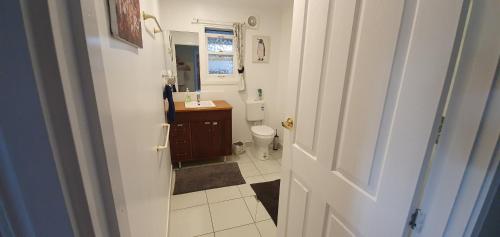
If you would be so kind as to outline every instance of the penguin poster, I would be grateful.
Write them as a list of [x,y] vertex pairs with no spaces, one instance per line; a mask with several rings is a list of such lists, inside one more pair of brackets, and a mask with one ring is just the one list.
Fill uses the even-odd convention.
[[253,36],[252,45],[253,43],[253,49],[252,58],[254,63],[267,63],[269,62],[270,52],[270,37],[268,36],[260,36],[256,35],[258,36]]

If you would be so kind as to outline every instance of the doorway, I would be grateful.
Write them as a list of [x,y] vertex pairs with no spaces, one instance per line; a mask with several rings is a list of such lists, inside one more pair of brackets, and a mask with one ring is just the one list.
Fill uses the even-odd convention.
[[183,92],[188,91],[200,91],[200,73],[199,66],[200,68],[199,55],[199,47],[191,45],[183,45],[175,44],[176,59],[177,79],[178,90]]

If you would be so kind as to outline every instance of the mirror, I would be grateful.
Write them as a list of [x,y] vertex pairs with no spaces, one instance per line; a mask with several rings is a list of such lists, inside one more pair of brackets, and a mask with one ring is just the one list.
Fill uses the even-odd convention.
[[177,88],[179,92],[191,91],[201,91],[200,74],[199,40],[198,33],[194,32],[171,31],[172,41],[171,43],[174,57],[175,68],[173,70],[177,77]]

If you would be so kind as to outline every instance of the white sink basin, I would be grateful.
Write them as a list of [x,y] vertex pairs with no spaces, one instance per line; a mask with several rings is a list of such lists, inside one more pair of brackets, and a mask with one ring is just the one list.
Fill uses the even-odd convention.
[[200,101],[199,103],[196,101],[193,101],[189,102],[185,102],[185,107],[188,108],[203,108],[216,107],[216,105],[212,102],[214,101]]

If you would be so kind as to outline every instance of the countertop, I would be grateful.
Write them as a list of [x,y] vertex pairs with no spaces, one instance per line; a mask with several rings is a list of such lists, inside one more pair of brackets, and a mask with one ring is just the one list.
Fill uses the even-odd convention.
[[213,107],[195,108],[186,108],[184,103],[183,101],[175,102],[175,108],[176,112],[184,112],[203,111],[208,111],[227,110],[232,110],[232,106],[230,104],[223,100],[213,100],[213,103],[217,106]]

